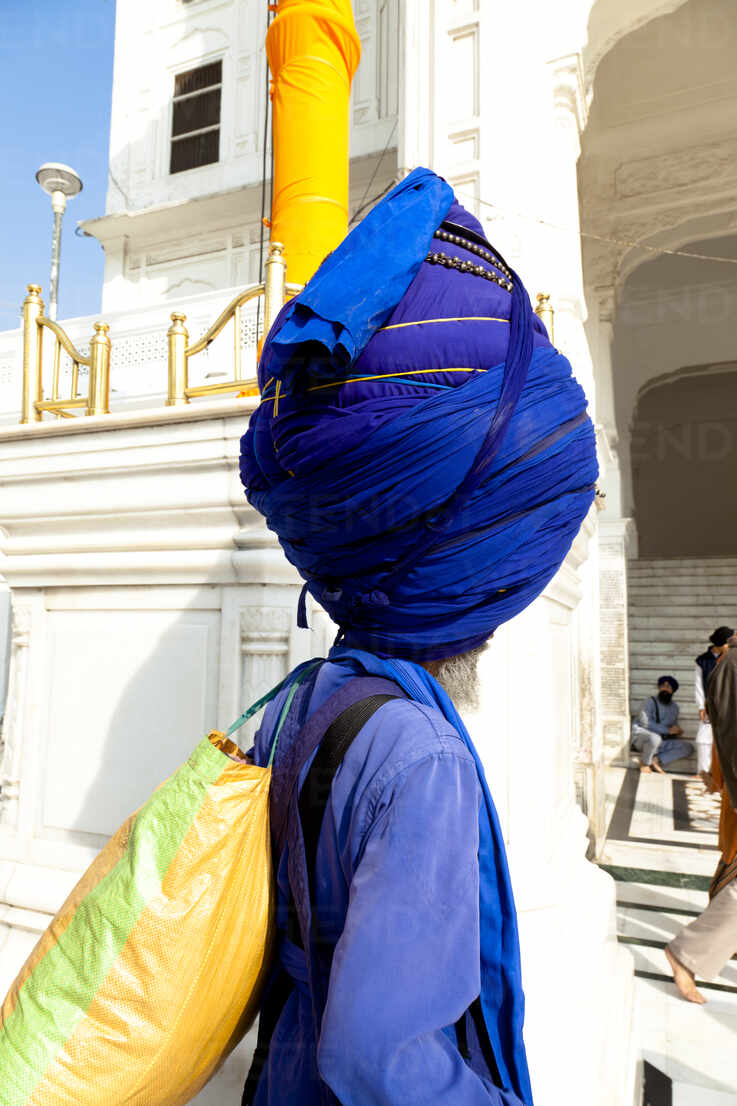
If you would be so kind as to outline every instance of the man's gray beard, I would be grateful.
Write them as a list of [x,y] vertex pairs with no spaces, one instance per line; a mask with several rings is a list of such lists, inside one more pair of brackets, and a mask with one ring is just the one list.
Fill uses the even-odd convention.
[[473,650],[438,661],[434,676],[448,694],[458,710],[474,711],[479,709],[480,701],[480,681],[478,667],[479,658],[486,647],[485,643]]

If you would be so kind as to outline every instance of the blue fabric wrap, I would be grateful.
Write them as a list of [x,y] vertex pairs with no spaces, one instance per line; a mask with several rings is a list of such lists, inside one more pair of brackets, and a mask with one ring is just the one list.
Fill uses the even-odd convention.
[[329,659],[350,669],[357,676],[373,675],[393,681],[398,684],[410,699],[438,710],[452,726],[473,757],[483,797],[479,812],[479,853],[481,1001],[486,1024],[504,1088],[511,1089],[528,1106],[532,1106],[532,1093],[523,1037],[524,999],[521,977],[520,951],[515,909],[502,832],[480,758],[461,718],[444,689],[423,667],[411,661],[381,658],[367,652],[336,645],[330,652]]
[[597,470],[593,427],[586,413],[586,398],[566,359],[552,346],[519,278],[512,273],[513,293],[498,283],[424,261],[430,251],[480,265],[506,283],[503,268],[456,244],[432,238],[444,219],[484,239],[480,223],[454,201],[447,184],[427,170],[415,170],[367,216],[326,261],[298,298],[283,309],[266,342],[259,371],[263,397],[242,440],[241,475],[249,500],[264,516],[312,594],[341,627],[347,644],[386,656],[433,659],[472,649],[539,595],[560,566],[592,502]]
[[[271,330],[259,363],[259,382],[262,389],[269,378],[293,385],[317,379],[333,380],[342,369],[349,368],[408,288],[432,242],[433,234],[451,206],[453,194],[449,186],[428,169],[415,169],[377,206],[325,260],[300,295],[286,304]],[[379,260],[386,255],[388,242],[392,242],[390,266],[379,274]]]
[[532,1093],[523,1038],[524,1000],[521,978],[520,950],[515,907],[502,832],[480,758],[461,718],[444,689],[426,670],[416,663],[395,659],[382,659],[362,651],[351,651],[338,648],[331,652],[330,659],[355,664],[368,672],[397,682],[410,698],[439,710],[454,728],[474,758],[484,800],[479,813],[480,932],[481,956],[481,1000],[486,1024],[504,1085],[511,1088],[523,1102],[532,1105]]

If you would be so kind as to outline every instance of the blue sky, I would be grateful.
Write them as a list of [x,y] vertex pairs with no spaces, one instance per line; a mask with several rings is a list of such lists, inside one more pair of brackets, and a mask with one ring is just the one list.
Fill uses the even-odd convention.
[[50,199],[35,181],[35,172],[44,161],[64,162],[74,168],[83,181],[83,192],[68,203],[64,218],[59,293],[59,319],[98,312],[100,305],[104,260],[103,248],[92,238],[75,236],[76,221],[104,214],[107,177],[115,8],[114,0],[75,0],[67,4],[43,0],[0,0],[0,86],[3,115],[2,171],[0,175],[0,331],[18,326],[19,309],[28,282],[40,283],[47,304],[52,222]]

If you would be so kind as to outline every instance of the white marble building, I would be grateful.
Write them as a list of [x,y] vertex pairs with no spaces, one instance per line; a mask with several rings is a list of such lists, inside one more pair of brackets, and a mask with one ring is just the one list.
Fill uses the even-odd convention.
[[[599,434],[605,512],[592,512],[559,575],[538,602],[498,633],[484,661],[484,708],[470,721],[505,828],[522,932],[530,1059],[537,1106],[631,1106],[639,1077],[633,1030],[631,960],[615,940],[613,883],[585,857],[602,837],[605,817],[603,765],[622,751],[629,728],[625,557],[636,554],[638,488],[630,464],[630,436],[639,397],[663,378],[694,366],[730,366],[735,357],[728,331],[734,267],[705,262],[686,273],[629,242],[736,257],[735,16],[730,0],[582,0],[555,6],[536,0],[501,10],[489,0],[353,0],[364,50],[351,101],[351,203],[354,211],[411,166],[426,163],[445,176],[534,292],[550,292],[555,308],[555,337],[587,390]],[[330,624],[314,611],[309,632],[295,628],[297,579],[243,496],[237,477],[237,445],[253,401],[224,399],[165,409],[168,312],[185,311],[192,335],[204,330],[237,289],[258,279],[265,68],[265,5],[255,0],[126,0],[118,5],[107,212],[85,225],[107,252],[102,317],[112,325],[112,415],[18,427],[20,332],[0,334],[0,569],[13,598],[12,644],[0,802],[0,990],[8,983],[63,896],[111,831],[185,755],[210,725],[224,726],[299,659],[330,646]],[[211,114],[201,132],[217,136],[217,160],[171,173],[176,77],[205,68]],[[198,1102],[236,1106],[246,1057],[241,1049]],[[516,713],[533,688],[541,722],[532,734],[520,730]],[[215,344],[197,372],[203,381],[222,373],[228,356]],[[240,337],[246,356],[254,356],[255,319],[245,316]],[[80,345],[90,334],[92,319],[63,321]],[[723,314],[710,319],[716,295]]]

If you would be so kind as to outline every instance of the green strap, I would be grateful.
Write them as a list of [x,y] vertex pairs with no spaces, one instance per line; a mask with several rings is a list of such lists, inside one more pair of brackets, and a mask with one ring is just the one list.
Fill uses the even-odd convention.
[[283,724],[286,718],[293,699],[299,685],[303,681],[300,679],[296,679],[287,693],[278,721],[273,740],[267,767],[271,767],[273,762],[276,750],[278,738]]
[[[293,679],[280,714],[268,763],[269,768],[273,761],[279,734],[299,685],[322,663],[322,657],[305,666]],[[226,731],[226,736],[229,737],[282,690],[290,678],[290,674],[261,698],[249,707]]]

